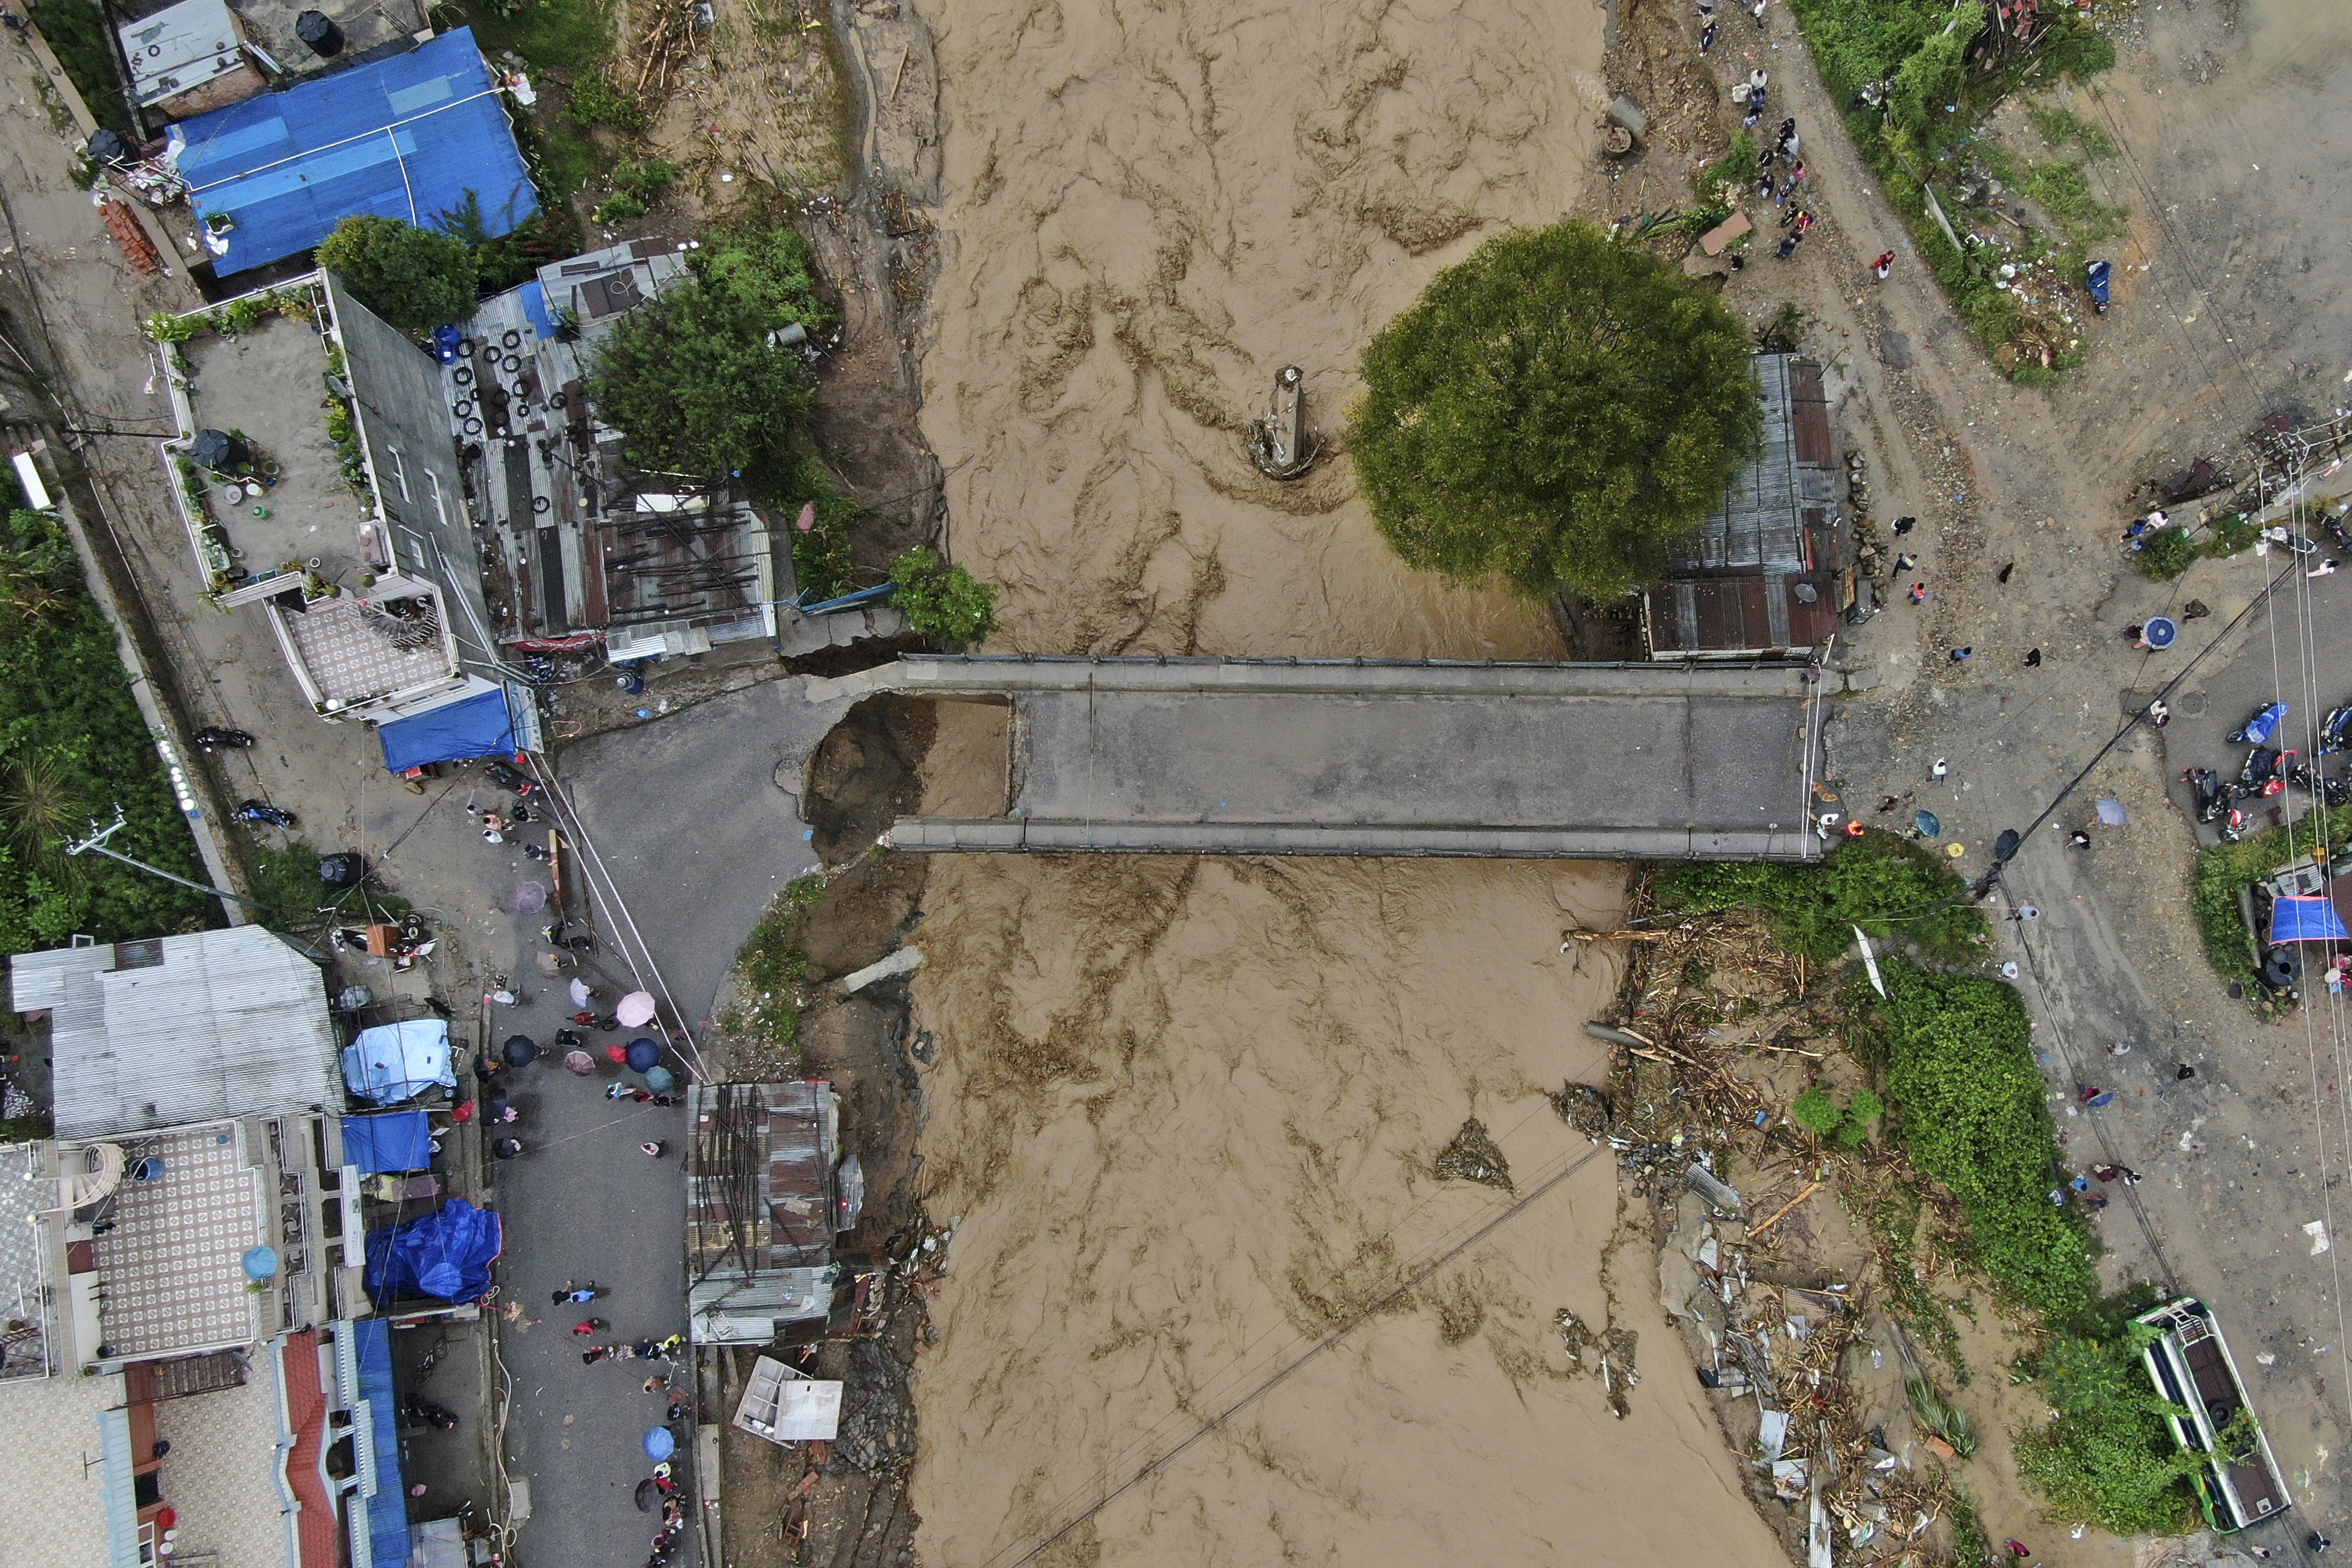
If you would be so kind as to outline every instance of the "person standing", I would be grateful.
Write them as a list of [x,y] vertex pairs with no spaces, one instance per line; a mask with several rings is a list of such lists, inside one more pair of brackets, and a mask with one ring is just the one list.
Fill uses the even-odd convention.
[[1875,279],[1883,282],[1889,277],[1896,258],[1896,252],[1890,250],[1881,254],[1872,265],[1872,269]]

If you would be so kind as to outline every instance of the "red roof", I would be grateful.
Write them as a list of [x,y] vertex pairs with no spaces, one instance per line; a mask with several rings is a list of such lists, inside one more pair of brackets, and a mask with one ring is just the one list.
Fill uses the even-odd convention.
[[279,1357],[289,1426],[296,1437],[284,1466],[288,1481],[299,1501],[299,1568],[339,1568],[341,1539],[334,1500],[327,1487],[320,1467],[327,1430],[328,1400],[319,1374],[318,1344],[315,1333],[307,1331],[290,1335]]

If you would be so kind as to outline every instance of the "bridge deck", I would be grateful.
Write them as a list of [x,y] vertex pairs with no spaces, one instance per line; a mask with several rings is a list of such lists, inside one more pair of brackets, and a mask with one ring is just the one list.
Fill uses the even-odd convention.
[[1800,668],[1129,659],[919,658],[849,679],[869,689],[1006,696],[1013,705],[1011,815],[989,819],[904,818],[891,829],[890,843],[903,849],[1805,858],[1824,847],[1808,827],[1807,799],[1816,771],[1820,704]]

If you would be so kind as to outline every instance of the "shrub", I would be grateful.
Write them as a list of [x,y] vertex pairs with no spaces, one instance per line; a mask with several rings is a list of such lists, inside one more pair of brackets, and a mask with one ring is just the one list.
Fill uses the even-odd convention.
[[362,214],[343,218],[318,248],[319,264],[335,272],[362,304],[398,330],[417,333],[469,318],[475,307],[478,269],[474,255],[461,238],[444,230],[424,228],[393,218]]
[[2144,540],[2140,550],[2135,552],[2134,564],[2142,574],[2152,579],[2162,581],[2178,577],[2200,557],[2200,548],[2185,527],[2167,527],[2152,531]]
[[934,551],[919,547],[901,555],[892,566],[891,579],[898,585],[893,601],[907,617],[908,627],[922,636],[958,647],[982,642],[995,629],[995,587],[972,578],[963,567],[946,563]]
[[608,197],[593,209],[593,217],[600,225],[612,226],[628,222],[644,216],[648,209],[645,202],[623,191]]
[[583,75],[574,82],[566,103],[566,113],[583,127],[600,127],[625,133],[638,132],[644,125],[644,110],[640,100],[633,95],[622,92],[602,70]]
[[1902,1139],[1918,1170],[1948,1188],[1966,1214],[1979,1264],[2006,1293],[2056,1322],[2069,1321],[2084,1310],[2095,1295],[2087,1244],[2076,1222],[2048,1199],[2059,1157],[2023,1006],[2012,987],[1996,980],[1929,973],[1898,959],[1882,963],[1890,1030],[1887,1087]]
[[1808,1088],[1790,1103],[1789,1112],[1790,1119],[1825,1142],[1835,1132],[1844,1115],[1827,1093],[1817,1086]]
[[2295,857],[2296,847],[2287,828],[2272,828],[2236,843],[2221,843],[2200,849],[2192,874],[2191,908],[2209,960],[2224,978],[2253,985],[2260,955],[2247,924],[2240,896],[2244,887]]
[[625,163],[613,173],[612,180],[616,189],[649,203],[656,199],[675,184],[679,172],[674,163],[656,159]]
[[35,0],[26,9],[95,121],[134,142],[138,140],[115,65],[114,45],[107,36],[112,26],[100,6],[89,0]]
[[1903,936],[1942,962],[1968,962],[1988,952],[1989,939],[1982,915],[1968,901],[1965,884],[1941,861],[1893,834],[1874,833],[1844,843],[1816,865],[1717,862],[1680,866],[1660,877],[1656,887],[1664,907],[1697,913],[1755,906],[1766,911],[1780,942],[1818,962],[1834,959],[1851,944],[1856,924],[1874,939]]
[[2066,1517],[2087,1518],[2116,1535],[2174,1534],[2194,1526],[2196,1510],[2189,1480],[2200,1468],[2200,1457],[2179,1447],[2164,1417],[2174,1408],[2158,1397],[2140,1362],[2141,1348],[2154,1337],[2154,1331],[2128,1322],[2087,1325],[2087,1331],[2061,1335],[2020,1363],[2019,1371],[2039,1380],[2058,1419],[2016,1434],[2016,1458],[2021,1475]]
[[1746,331],[1721,301],[1641,249],[1614,242],[1592,225],[1579,222],[1501,233],[1432,282],[1420,300],[1381,331],[1363,355],[1364,391],[1347,437],[1362,489],[1381,533],[1408,563],[1468,584],[1498,579],[1532,599],[1568,588],[1596,596],[1613,595],[1663,569],[1668,547],[1720,503],[1738,465],[1758,442],[1761,416]]

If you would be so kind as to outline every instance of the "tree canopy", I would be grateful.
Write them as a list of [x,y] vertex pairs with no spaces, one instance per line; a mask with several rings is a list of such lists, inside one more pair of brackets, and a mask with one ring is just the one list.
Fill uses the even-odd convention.
[[804,245],[788,229],[748,229],[713,235],[690,262],[691,275],[623,317],[601,345],[588,392],[601,416],[625,433],[626,457],[643,468],[718,480],[739,477],[755,499],[779,502],[792,488],[799,441],[812,405],[813,382],[796,349],[771,340],[787,325],[824,325]]
[[478,270],[473,252],[457,236],[383,216],[366,215],[345,217],[318,247],[319,263],[335,272],[362,304],[401,331],[419,333],[470,318],[476,306]]
[[1566,589],[1611,595],[1659,574],[1669,545],[1720,503],[1739,463],[1756,448],[1762,417],[1747,332],[1726,307],[1661,262],[1582,222],[1503,233],[1437,277],[1419,300],[1374,338],[1363,359],[1366,391],[1349,426],[1349,445],[1378,527],[1407,563],[1466,583],[1500,579],[1532,598]]
[[929,547],[919,547],[903,553],[892,565],[891,578],[896,586],[893,601],[905,616],[909,627],[917,633],[957,647],[982,642],[995,629],[995,588],[973,578],[961,565],[950,565]]

